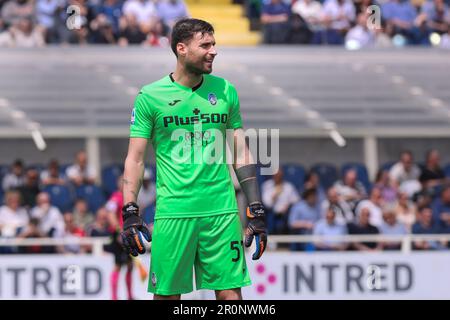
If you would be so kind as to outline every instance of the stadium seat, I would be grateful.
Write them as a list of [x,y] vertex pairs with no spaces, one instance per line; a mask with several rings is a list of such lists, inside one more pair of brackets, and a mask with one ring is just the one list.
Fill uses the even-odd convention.
[[102,189],[97,186],[93,185],[83,185],[76,188],[76,194],[77,198],[80,198],[85,199],[88,204],[89,210],[94,213],[105,203],[105,198]]
[[116,190],[117,190],[117,180],[119,176],[123,173],[123,165],[115,164],[111,165],[109,165],[104,167],[102,170],[102,187],[106,195],[109,196]]
[[61,212],[71,211],[73,204],[73,197],[69,187],[62,185],[47,185],[43,191],[49,193],[50,197],[50,201],[52,205],[58,207]]
[[155,206],[153,205],[151,205],[147,207],[143,210],[143,219],[144,221],[147,225],[152,223],[154,222],[155,210]]
[[311,167],[312,171],[318,174],[320,181],[322,187],[326,190],[332,186],[338,179],[338,171],[335,165],[327,163],[318,163]]
[[272,175],[262,175],[261,172],[261,168],[267,166],[259,164],[257,166],[257,180],[260,187],[261,187],[264,182],[271,179],[272,177]]
[[284,180],[285,180],[292,183],[296,188],[299,192],[302,192],[305,178],[305,171],[304,167],[298,164],[284,164],[282,166],[284,174]]
[[446,165],[445,166],[443,169],[445,173],[446,178],[447,177],[450,177],[450,163]]
[[350,169],[355,169],[357,173],[357,179],[363,184],[366,189],[367,192],[369,193],[371,189],[371,185],[368,174],[367,170],[364,164],[351,162],[343,165],[341,169],[341,176],[344,177],[345,173]]
[[383,171],[386,170],[390,170],[391,168],[397,161],[389,161],[385,163],[379,168],[382,169]]

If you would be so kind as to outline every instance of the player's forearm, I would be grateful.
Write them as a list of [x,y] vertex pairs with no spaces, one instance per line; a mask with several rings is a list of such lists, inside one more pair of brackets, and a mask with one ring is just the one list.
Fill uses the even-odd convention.
[[132,157],[128,156],[125,161],[124,175],[123,180],[123,190],[124,204],[131,202],[137,202],[138,195],[143,181],[143,177],[145,166],[143,160],[139,159],[133,159]]

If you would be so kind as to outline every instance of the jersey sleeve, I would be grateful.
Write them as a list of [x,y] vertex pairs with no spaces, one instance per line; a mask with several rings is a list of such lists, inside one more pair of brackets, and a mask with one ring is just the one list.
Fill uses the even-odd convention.
[[239,98],[237,92],[235,88],[232,84],[229,84],[229,88],[228,90],[230,105],[228,122],[227,123],[227,129],[235,129],[242,128],[242,120],[240,110],[240,103]]
[[150,108],[151,107],[149,99],[145,93],[140,92],[137,96],[135,100],[134,107],[131,114],[130,129],[130,137],[143,138],[149,139],[152,135],[153,125],[153,117]]

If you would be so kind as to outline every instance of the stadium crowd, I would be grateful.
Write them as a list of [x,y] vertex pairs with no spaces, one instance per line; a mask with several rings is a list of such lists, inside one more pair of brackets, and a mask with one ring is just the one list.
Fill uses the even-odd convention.
[[[331,171],[315,166],[305,176],[284,172],[282,168],[272,177],[260,176],[262,198],[267,210],[268,234],[292,234],[315,235],[378,234],[393,235],[450,233],[450,185],[440,163],[440,156],[438,150],[432,150],[427,153],[425,162],[421,165],[416,164],[411,152],[403,150],[398,161],[382,166],[373,184],[368,180],[365,167],[349,166],[344,170],[341,179]],[[0,208],[0,238],[28,238],[51,237],[58,239],[77,237],[118,236],[121,202],[121,170],[117,169],[109,178],[105,167],[102,171],[102,184],[98,184],[98,174],[88,164],[86,152],[81,151],[76,154],[74,163],[62,168],[56,160],[51,160],[47,167],[31,166],[26,167],[21,160],[16,160],[3,175],[1,188],[4,193],[3,204]],[[330,239],[323,242],[290,244],[291,250],[400,250],[400,243],[364,242],[351,244]],[[146,169],[138,201],[147,223],[153,222],[156,195],[153,170]],[[0,247],[0,253],[78,253],[92,250],[88,246],[72,245],[58,246]],[[415,241],[412,247],[417,250],[444,250],[450,246],[445,241]],[[238,199],[243,196],[235,183]]]
[[[351,48],[356,48],[372,46],[379,47],[438,44],[443,47],[450,48],[450,21],[449,0],[234,0],[233,3],[241,3],[244,7],[252,29],[263,32],[263,42],[267,44],[287,43],[296,44],[310,44],[347,45]],[[168,46],[171,27],[178,19],[189,16],[188,8],[183,0],[0,0],[0,46],[37,47],[47,44],[117,44],[121,46],[136,44],[151,46]],[[381,10],[381,19],[378,23],[372,14],[376,12],[367,8],[376,4]]]
[[[293,1],[289,0],[246,0],[247,16],[253,21],[252,25],[260,25],[264,35],[264,43],[289,43],[341,45],[345,43],[349,48],[372,47],[384,47],[410,45],[430,45],[434,42],[446,48],[450,48],[450,13],[448,0],[297,0]],[[380,12],[380,21],[376,21],[377,12]],[[376,10],[371,9],[373,5],[377,5]]]

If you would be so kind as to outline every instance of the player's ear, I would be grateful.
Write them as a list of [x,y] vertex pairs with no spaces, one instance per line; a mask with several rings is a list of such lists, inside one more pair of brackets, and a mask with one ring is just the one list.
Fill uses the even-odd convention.
[[180,56],[185,57],[187,52],[187,45],[185,43],[179,42],[178,42],[176,47],[177,49],[178,56]]

